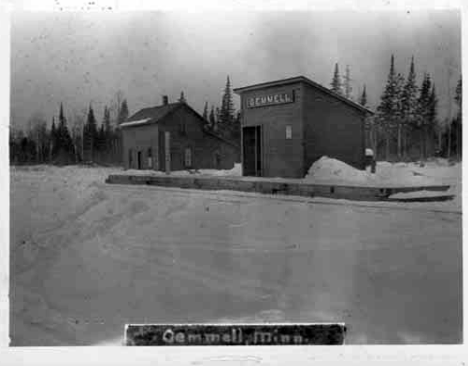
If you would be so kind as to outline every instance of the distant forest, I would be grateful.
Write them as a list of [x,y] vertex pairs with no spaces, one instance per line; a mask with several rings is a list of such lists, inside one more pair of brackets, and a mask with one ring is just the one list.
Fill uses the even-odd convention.
[[[452,97],[458,107],[452,117],[446,117],[442,121],[437,113],[437,91],[430,74],[424,73],[420,86],[416,83],[415,60],[411,59],[406,78],[396,71],[394,59],[392,54],[387,80],[382,90],[380,100],[374,115],[368,117],[365,122],[366,147],[373,150],[377,160],[398,161],[422,160],[436,156],[460,160],[462,155],[462,77],[459,78]],[[97,121],[91,103],[84,113],[74,115],[72,125],[65,116],[64,105],[60,103],[57,118],[53,116],[50,126],[41,115],[33,115],[28,122],[27,131],[10,127],[10,164],[55,164],[59,165],[74,164],[120,165],[122,159],[120,130],[119,125],[127,120],[130,114],[127,101],[122,92],[117,92],[112,108],[105,106],[102,121]],[[240,111],[235,111],[231,83],[228,75],[222,95],[220,106],[204,104],[203,115],[206,129],[240,145]],[[334,68],[330,86],[331,90],[364,106],[368,106],[366,85],[362,86],[362,92],[358,98],[353,98],[350,66],[346,67],[345,75],[340,75],[338,62]],[[182,91],[178,102],[187,102]]]
[[[113,109],[105,105],[101,124],[97,120],[91,103],[84,114],[74,116],[72,126],[67,119],[63,103],[60,103],[57,120],[54,116],[49,128],[46,120],[39,115],[32,116],[25,131],[11,127],[9,143],[10,151],[10,161],[11,165],[26,164],[54,164],[58,165],[79,164],[120,165],[122,161],[121,135],[119,125],[127,120],[130,115],[127,99],[123,97],[123,92],[116,93]],[[233,142],[240,145],[240,112],[236,112],[234,108],[233,95],[229,75],[222,96],[221,107],[210,106],[212,110],[208,111],[208,103],[205,103],[203,114],[205,121],[204,128]],[[182,91],[178,102],[187,102],[184,94]],[[115,111],[111,117],[111,109]]]

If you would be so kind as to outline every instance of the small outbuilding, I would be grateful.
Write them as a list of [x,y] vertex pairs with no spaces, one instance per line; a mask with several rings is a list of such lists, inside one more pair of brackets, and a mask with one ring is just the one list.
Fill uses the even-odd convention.
[[241,144],[243,176],[283,177],[300,178],[305,176],[310,166],[323,155],[341,160],[357,168],[364,169],[366,161],[365,154],[365,117],[374,112],[303,76],[284,79],[233,89],[241,98]]
[[162,105],[143,109],[134,114],[125,122],[120,125],[122,136],[123,161],[125,169],[149,169],[169,172],[177,170],[196,169],[231,169],[240,158],[240,148],[235,144],[211,132],[205,128],[205,119],[185,102],[168,103],[168,97],[164,96]]

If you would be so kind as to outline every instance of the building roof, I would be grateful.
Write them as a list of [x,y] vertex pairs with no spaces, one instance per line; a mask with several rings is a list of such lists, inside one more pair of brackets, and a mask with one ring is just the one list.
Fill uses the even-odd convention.
[[313,81],[306,77],[302,76],[295,77],[289,78],[284,79],[261,83],[233,89],[238,95],[244,92],[249,91],[261,89],[275,86],[291,84],[301,82],[305,83],[328,94],[345,103],[363,112],[373,114],[375,113],[373,111],[343,96],[338,94],[331,90]]
[[[121,124],[120,123],[120,127],[132,126],[136,124],[143,124],[156,123],[162,119],[167,115],[175,110],[184,103],[178,102],[174,103],[169,103],[169,104],[146,108],[140,110],[127,119],[127,121]],[[130,122],[138,122],[142,120],[142,123],[137,123],[133,124]]]
[[119,125],[120,127],[135,126],[139,125],[146,124],[152,119],[150,118],[144,118],[146,119],[130,121],[122,123]]
[[[200,123],[204,124],[204,118],[195,110],[185,102],[177,102],[164,105],[141,109],[130,117],[123,123],[119,125],[120,128],[135,127],[143,125],[156,124],[161,121],[173,112],[180,108],[186,108],[190,112],[196,115]],[[233,142],[209,130],[203,129],[205,133],[214,137],[239,149],[239,146]]]

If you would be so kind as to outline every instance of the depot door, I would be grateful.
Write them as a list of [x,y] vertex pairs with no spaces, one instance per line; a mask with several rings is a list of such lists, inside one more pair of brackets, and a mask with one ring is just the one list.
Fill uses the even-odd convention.
[[249,127],[243,127],[243,175],[248,176],[262,176],[262,151],[261,126],[251,126]]
[[139,171],[141,168],[142,170],[142,152],[140,151],[138,151],[137,156],[137,161]]

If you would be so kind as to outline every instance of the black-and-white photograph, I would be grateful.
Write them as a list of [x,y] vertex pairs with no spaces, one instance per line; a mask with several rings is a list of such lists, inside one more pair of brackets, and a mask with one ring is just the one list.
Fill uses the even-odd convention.
[[343,324],[345,345],[462,344],[463,340],[462,239],[462,119],[461,13],[457,10],[265,11],[13,12],[11,18],[9,161],[10,165],[10,249],[9,346],[124,346],[127,324]]

